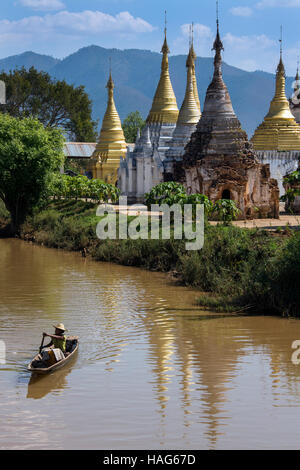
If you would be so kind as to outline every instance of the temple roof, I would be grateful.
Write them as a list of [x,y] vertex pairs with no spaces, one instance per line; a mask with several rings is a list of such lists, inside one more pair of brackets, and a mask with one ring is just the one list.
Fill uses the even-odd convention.
[[69,142],[65,142],[64,145],[63,150],[65,157],[70,158],[79,158],[77,159],[84,158],[89,159],[93,153],[96,147],[96,143]]
[[179,113],[176,99],[171,82],[169,72],[169,64],[168,59],[169,49],[167,41],[166,30],[165,28],[165,37],[161,52],[163,53],[161,68],[161,74],[150,112],[147,118],[147,123],[171,123],[173,124],[177,122],[178,114]]

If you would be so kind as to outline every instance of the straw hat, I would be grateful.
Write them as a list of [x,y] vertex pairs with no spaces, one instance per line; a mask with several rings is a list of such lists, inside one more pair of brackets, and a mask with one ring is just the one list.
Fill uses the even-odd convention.
[[58,329],[62,331],[66,331],[65,327],[63,323],[60,323],[56,325],[54,325],[52,326],[56,329]]

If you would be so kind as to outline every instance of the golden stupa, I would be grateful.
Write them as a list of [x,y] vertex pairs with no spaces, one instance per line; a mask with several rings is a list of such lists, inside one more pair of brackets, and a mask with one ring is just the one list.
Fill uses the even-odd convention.
[[201,112],[196,101],[196,97],[198,94],[196,78],[194,74],[195,66],[194,60],[195,54],[191,45],[187,59],[186,65],[187,69],[187,83],[185,97],[183,102],[178,116],[177,125],[195,125],[198,123],[201,116]]
[[300,128],[291,112],[289,102],[286,96],[285,87],[285,70],[282,58],[282,49],[276,75],[276,90],[275,95],[271,103],[269,112],[265,118],[263,123],[257,128],[251,140],[255,150],[268,150],[287,151],[300,150]]
[[199,96],[198,91],[196,76],[195,65],[197,57],[196,53],[195,53],[193,41],[194,31],[194,25],[192,25],[192,33],[190,51],[191,57],[193,62],[192,66],[193,80],[193,85],[194,95],[198,108],[200,112],[200,117],[201,115],[201,108]]
[[165,37],[163,46],[161,51],[163,55],[161,67],[161,74],[150,112],[147,118],[147,123],[176,123],[177,121],[179,111],[177,105],[176,99],[171,82],[169,72],[169,64],[168,60],[169,48],[167,43],[166,28],[165,29]]
[[125,158],[127,147],[120,119],[114,101],[114,84],[110,71],[109,79],[106,87],[108,90],[108,102],[101,129],[98,142],[95,150],[91,158],[93,177],[101,179],[109,183],[114,184],[117,182],[118,176],[118,170],[120,162],[120,157]]

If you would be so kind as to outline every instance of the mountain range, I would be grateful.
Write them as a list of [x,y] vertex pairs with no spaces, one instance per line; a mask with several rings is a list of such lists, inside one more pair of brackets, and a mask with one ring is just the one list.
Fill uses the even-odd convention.
[[[127,50],[107,49],[92,45],[81,49],[63,59],[55,59],[50,56],[27,52],[0,60],[0,69],[7,72],[16,68],[33,66],[37,69],[48,72],[53,78],[63,80],[76,86],[83,85],[93,103],[93,118],[99,121],[100,126],[106,108],[107,96],[106,85],[108,77],[109,57],[112,62],[112,73],[115,84],[115,102],[122,121],[132,111],[140,111],[141,115],[146,118],[150,108],[160,74],[161,54],[147,50],[131,49]],[[275,85],[275,75],[262,71],[248,72],[224,63],[223,68],[223,76],[231,97],[234,109],[243,126],[250,138],[268,111],[270,102],[274,95]],[[169,57],[171,79],[179,108],[184,97],[186,85],[186,56],[182,55]],[[200,100],[203,107],[206,90],[211,80],[213,72],[213,58],[197,58],[196,70]],[[287,96],[291,96],[293,78],[287,76]]]

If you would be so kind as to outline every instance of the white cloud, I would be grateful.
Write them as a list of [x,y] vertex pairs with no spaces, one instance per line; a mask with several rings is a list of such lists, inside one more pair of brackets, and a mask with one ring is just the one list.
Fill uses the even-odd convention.
[[278,42],[270,38],[263,34],[262,35],[236,36],[228,32],[223,38],[224,48],[225,46],[224,60],[229,64],[249,71],[262,70],[273,72],[275,71],[279,56]]
[[[212,32],[211,28],[207,26],[202,24],[197,23],[195,24],[194,25],[194,35],[195,39],[206,38],[210,37],[212,36]],[[190,31],[190,24],[184,24],[182,25],[181,26],[181,31],[184,37],[189,37]]]
[[59,33],[63,35],[68,35],[72,34],[81,35],[91,35],[95,34],[99,35],[110,32],[137,33],[151,32],[155,29],[151,24],[140,18],[134,17],[128,12],[121,12],[115,16],[110,15],[99,11],[90,11],[88,10],[76,13],[64,11],[53,14],[48,14],[44,16],[30,16],[17,21],[0,20],[0,30],[1,34],[10,34],[16,36],[28,35],[35,38],[37,34],[45,35],[53,33]]
[[231,8],[230,12],[235,16],[248,17],[249,17],[253,14],[253,10],[249,7],[233,7],[235,8]]
[[257,9],[258,8],[262,8],[260,9],[271,7],[284,7],[289,8],[296,7],[300,7],[300,0],[263,0],[256,4]]
[[44,11],[59,10],[64,9],[65,7],[64,3],[59,0],[20,0],[20,4],[26,7],[28,7],[34,10]]
[[260,50],[260,53],[264,49],[271,48],[279,43],[269,38],[265,34],[260,35],[244,36],[235,36],[230,33],[228,33],[224,36],[223,40],[226,47],[231,50],[249,50],[249,52],[252,50]]
[[[210,27],[202,24],[196,23],[194,26],[194,43],[195,49],[197,54],[207,56],[208,52],[211,48],[214,34]],[[184,24],[180,26],[181,35],[173,41],[172,53],[176,54],[186,54],[189,44],[190,24]]]

